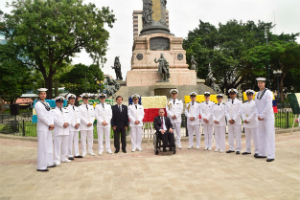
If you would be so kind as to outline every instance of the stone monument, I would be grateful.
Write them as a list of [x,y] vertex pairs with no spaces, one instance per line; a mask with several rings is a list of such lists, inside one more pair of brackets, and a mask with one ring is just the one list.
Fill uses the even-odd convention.
[[[208,87],[204,86],[203,81],[198,81],[195,69],[190,70],[186,60],[186,53],[182,46],[183,42],[183,38],[174,36],[169,30],[168,21],[167,0],[143,0],[143,8],[141,20],[142,28],[138,36],[134,38],[133,48],[132,49],[131,70],[127,73],[126,82],[126,87],[121,87],[120,95],[124,95],[133,90],[144,96],[163,95],[168,95],[168,89],[177,88],[187,94],[192,91],[199,92],[199,87],[200,85],[209,91]],[[134,30],[138,30],[137,25],[134,24]],[[140,21],[137,20],[134,22],[138,23]],[[159,61],[155,59],[160,58]],[[133,12],[137,13],[138,11]]]

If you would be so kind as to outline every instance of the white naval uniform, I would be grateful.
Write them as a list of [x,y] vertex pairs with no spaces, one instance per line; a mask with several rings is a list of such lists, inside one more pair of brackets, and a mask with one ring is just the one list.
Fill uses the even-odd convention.
[[[133,105],[128,106],[128,117],[130,121],[129,125],[130,125],[131,142],[132,146],[132,151],[138,150],[140,151],[142,150],[141,146],[142,140],[143,129],[144,109],[142,105],[136,104],[138,105],[133,104]],[[141,122],[137,125],[135,123],[136,119],[137,120]]]
[[[54,133],[54,158],[55,164],[59,165],[61,161],[64,162],[68,160],[68,153],[69,133],[70,129],[69,128],[70,124],[70,120],[69,111],[67,108],[61,108],[56,107],[56,108],[52,110],[54,118],[54,126],[55,124]],[[66,128],[63,127],[64,123],[69,123],[69,126]]]
[[[98,153],[101,154],[102,154],[104,149],[103,140],[103,135],[105,135],[105,143],[106,151],[107,153],[111,153],[110,140],[111,122],[112,114],[112,110],[111,105],[110,105],[106,103],[99,103],[101,104],[97,104],[95,108],[95,116],[97,120],[97,124],[98,144]],[[105,127],[102,123],[105,121],[107,124]]]
[[248,101],[242,104],[241,111],[243,121],[247,120],[250,123],[243,123],[244,129],[245,127],[246,145],[246,152],[251,153],[251,140],[253,139],[254,144],[255,148],[255,153],[257,154],[259,153],[258,142],[258,136],[257,129],[258,125],[257,112],[256,105],[254,100],[250,100],[252,101]]
[[[73,157],[73,155],[78,156],[80,155],[79,150],[79,133],[80,127],[77,129],[75,128],[76,124],[80,124],[80,120],[79,111],[78,107],[74,105],[68,105],[69,114],[70,118],[70,129],[68,149],[68,155],[69,157]],[[73,145],[74,147],[74,155],[73,152]]]
[[[176,144],[180,149],[181,147],[181,121],[182,123],[181,115],[183,111],[183,102],[180,100],[176,99],[174,103],[174,100],[172,99],[171,98],[166,106],[166,108],[167,114],[171,121],[173,127],[176,134]],[[177,119],[172,119],[172,118],[175,114],[176,118]]]
[[[241,105],[242,105],[241,101],[235,98],[234,100],[230,99],[228,101],[226,104],[226,116],[228,123],[228,136],[229,150],[234,151],[241,151],[241,111],[240,113]],[[234,120],[235,122],[234,124],[230,124],[229,121],[230,120]],[[234,138],[236,141],[236,147],[234,144]]]
[[259,151],[259,155],[262,156],[267,156],[268,159],[275,159],[275,120],[273,108],[273,95],[271,91],[267,89],[266,90],[263,96],[262,95],[263,92],[258,92],[255,98],[256,107],[257,107],[258,116],[264,119],[265,120],[260,121],[259,119],[258,123],[258,129]]
[[[200,112],[200,104],[196,102],[190,102],[186,105],[185,114],[185,115],[187,119],[187,125],[189,140],[189,148],[192,148],[193,146],[193,139],[194,133],[196,136],[196,148],[200,148],[200,118],[199,120]],[[192,117],[196,118],[192,121],[189,119]]]
[[[37,165],[37,169],[42,170],[48,169],[47,168],[47,166],[50,166],[54,164],[53,161],[53,144],[52,131],[49,130],[49,126],[54,124],[52,112],[50,110],[48,111],[41,101],[37,101],[36,105],[35,103],[35,108],[38,120],[37,125],[38,146]],[[44,104],[49,108],[50,108],[50,106],[45,100]]]
[[[81,140],[82,150],[82,155],[83,157],[86,156],[87,152],[88,151],[89,154],[94,154],[93,151],[93,124],[95,120],[95,111],[92,105],[86,104],[81,104],[83,105],[79,106],[80,122],[81,122],[80,127]],[[92,126],[89,127],[86,125],[90,123],[92,123]],[[86,145],[88,144],[88,149],[87,151]]]
[[219,103],[221,104],[215,104],[213,107],[213,121],[217,121],[218,123],[219,124],[214,123],[215,140],[216,146],[216,151],[224,152],[225,151],[225,147],[226,141],[225,141],[226,123],[226,114],[225,107],[226,107],[224,103]]
[[[200,104],[200,110],[202,123],[204,136],[205,136],[205,149],[211,150],[212,148],[212,143],[213,125],[213,107],[214,103],[210,101],[206,102],[205,100],[204,102]],[[204,119],[206,119],[210,122],[206,123],[204,122]]]

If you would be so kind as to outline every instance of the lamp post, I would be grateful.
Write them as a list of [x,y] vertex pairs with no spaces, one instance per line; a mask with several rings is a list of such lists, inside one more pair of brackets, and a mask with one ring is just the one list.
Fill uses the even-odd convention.
[[[270,70],[271,68],[269,63],[266,68],[267,79],[266,83],[267,87],[270,87]],[[269,43],[268,32],[268,27],[266,26],[265,25],[264,36],[266,40],[266,45],[270,44]]]
[[274,75],[277,79],[277,94],[278,92],[277,97],[277,103],[279,103],[280,99],[280,83],[279,83],[281,75],[282,75],[282,70],[278,69],[279,70],[274,70],[273,73]]

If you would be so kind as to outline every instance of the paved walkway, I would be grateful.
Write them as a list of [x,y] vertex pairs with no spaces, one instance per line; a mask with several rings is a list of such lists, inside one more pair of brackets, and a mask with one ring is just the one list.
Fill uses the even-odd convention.
[[36,163],[36,141],[14,140],[0,137],[0,200],[89,200],[107,200],[111,199],[118,200],[193,200],[242,200],[246,199],[287,200],[299,199],[300,154],[299,149],[300,144],[299,132],[276,135],[277,157],[274,163],[268,163],[263,160],[256,160],[251,156],[247,156],[210,152],[202,150],[191,150],[183,149],[173,156],[168,155],[154,156],[151,143],[143,144],[145,150],[141,153],[134,153],[89,157],[65,164],[51,170],[47,173],[39,173],[35,171]]

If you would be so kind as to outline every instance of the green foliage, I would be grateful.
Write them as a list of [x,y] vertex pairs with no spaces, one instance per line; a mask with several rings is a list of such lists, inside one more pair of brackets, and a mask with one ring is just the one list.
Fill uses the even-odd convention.
[[77,64],[68,72],[62,75],[61,76],[59,81],[64,84],[66,90],[77,95],[77,96],[85,92],[93,93],[97,93],[101,88],[102,90],[102,86],[100,86],[101,81],[103,81],[104,77],[104,75],[99,66],[95,65],[88,66],[81,64]]
[[[99,64],[105,62],[105,55],[107,48],[107,42],[109,34],[105,27],[111,27],[115,20],[114,16],[108,7],[104,7],[100,10],[96,8],[95,4],[90,3],[84,4],[82,0],[16,0],[9,5],[12,9],[11,14],[5,14],[1,22],[0,31],[5,32],[6,37],[10,45],[14,45],[17,50],[19,60],[24,64],[41,72],[44,80],[45,87],[52,90],[53,82],[53,76],[57,73],[59,69],[64,68],[71,60],[75,53],[79,53],[83,48],[92,57],[95,63]],[[51,98],[52,94],[49,89],[49,98]]]
[[[251,21],[245,23],[231,20],[224,24],[220,24],[216,27],[209,23],[200,21],[199,26],[188,34],[183,46],[187,53],[188,64],[193,54],[198,64],[197,69],[197,74],[199,78],[206,79],[207,85],[211,82],[207,78],[209,71],[209,65],[211,68],[211,72],[217,84],[223,92],[233,87],[241,87],[242,89],[255,88],[255,77],[260,76],[267,76],[267,70],[266,66],[271,65],[270,73],[276,69],[282,69],[284,73],[282,79],[282,86],[300,85],[299,81],[293,78],[294,82],[285,81],[285,77],[292,72],[299,74],[299,46],[295,41],[298,34],[285,34],[275,35],[270,30],[275,26],[271,23],[259,22],[257,24]],[[276,84],[272,73],[270,77],[273,88]],[[266,35],[270,45],[266,45]]]

